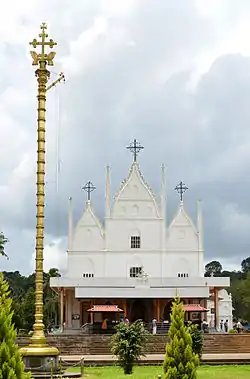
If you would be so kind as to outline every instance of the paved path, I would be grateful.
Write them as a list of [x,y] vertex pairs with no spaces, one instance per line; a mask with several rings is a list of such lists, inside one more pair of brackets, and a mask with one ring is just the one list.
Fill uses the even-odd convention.
[[[229,353],[227,354],[203,354],[202,356],[202,360],[205,361],[220,361],[225,360],[230,361],[245,360],[250,362],[250,353],[237,353],[233,354]],[[116,358],[111,355],[69,355],[71,356],[62,355],[61,357],[63,361],[75,363],[80,361],[83,357],[85,362],[91,361],[91,362],[95,361],[97,362],[99,361],[112,362],[116,360]],[[147,357],[143,357],[142,356],[141,361],[155,362],[159,362],[164,360],[165,355],[163,354],[151,354],[145,356]]]

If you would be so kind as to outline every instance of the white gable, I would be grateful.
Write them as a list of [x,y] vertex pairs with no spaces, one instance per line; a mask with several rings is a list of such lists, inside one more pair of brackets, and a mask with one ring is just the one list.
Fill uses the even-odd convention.
[[104,244],[104,240],[102,227],[98,219],[95,215],[92,209],[90,202],[87,202],[85,210],[76,227],[73,237],[72,250],[81,251],[98,250],[103,249]]
[[116,195],[112,210],[112,217],[131,218],[154,218],[159,217],[159,209],[154,195],[151,189],[145,181],[138,166],[137,162],[134,162],[132,165],[127,179],[124,180],[119,191]]
[[199,247],[198,244],[198,233],[191,220],[186,212],[184,208],[183,203],[181,203],[177,214],[173,220],[169,227],[168,234],[168,249],[172,251],[184,250],[191,251],[197,251]]

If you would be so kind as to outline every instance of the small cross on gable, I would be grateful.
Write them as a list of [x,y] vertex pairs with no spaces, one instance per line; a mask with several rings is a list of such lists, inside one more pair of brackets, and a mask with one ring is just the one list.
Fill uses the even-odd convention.
[[90,201],[91,197],[91,192],[93,192],[96,188],[92,183],[90,180],[89,182],[87,182],[85,186],[82,188],[86,193],[87,191],[87,200]]
[[128,149],[133,153],[134,162],[136,162],[138,153],[141,152],[139,151],[145,148],[139,144],[141,143],[139,143],[135,138],[134,140],[130,145],[125,148]]
[[183,195],[186,191],[187,189],[188,191],[188,188],[184,183],[183,181],[180,181],[176,187],[175,188],[175,189],[180,196],[180,200],[183,201]]

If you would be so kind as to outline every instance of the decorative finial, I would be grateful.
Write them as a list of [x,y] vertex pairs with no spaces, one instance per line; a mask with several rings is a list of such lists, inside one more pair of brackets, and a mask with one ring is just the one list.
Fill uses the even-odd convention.
[[96,188],[92,183],[90,180],[89,182],[87,182],[85,186],[82,189],[87,192],[88,196],[87,194],[87,200],[90,201],[91,195],[90,197],[91,192],[93,192]]
[[128,149],[133,153],[134,162],[136,162],[138,153],[141,152],[139,151],[145,148],[139,144],[141,143],[139,143],[135,138],[134,140],[130,145],[125,148]]
[[175,189],[178,193],[180,196],[181,203],[183,200],[183,195],[188,188],[184,183],[183,181],[180,181],[178,185],[175,188]]
[[48,38],[48,34],[46,32],[47,27],[46,23],[42,23],[41,28],[41,34],[40,32],[39,36],[41,39],[41,41],[37,41],[37,39],[33,39],[33,41],[29,43],[35,48],[38,46],[41,46],[41,52],[42,53],[38,54],[34,51],[31,51],[30,53],[33,59],[33,61],[32,65],[37,65],[42,62],[51,66],[53,65],[53,60],[56,54],[55,52],[51,52],[47,54],[45,52],[45,46],[49,46],[51,48],[58,44],[51,39],[50,38],[47,42],[46,39]]

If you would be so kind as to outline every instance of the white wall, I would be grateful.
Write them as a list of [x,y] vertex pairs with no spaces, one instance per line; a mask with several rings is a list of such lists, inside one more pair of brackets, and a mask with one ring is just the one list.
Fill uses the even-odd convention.
[[91,254],[84,252],[68,252],[68,267],[66,275],[71,278],[82,278],[84,273],[94,273],[94,277],[104,277],[105,273],[104,274],[105,260],[105,255],[101,252],[92,252]]

